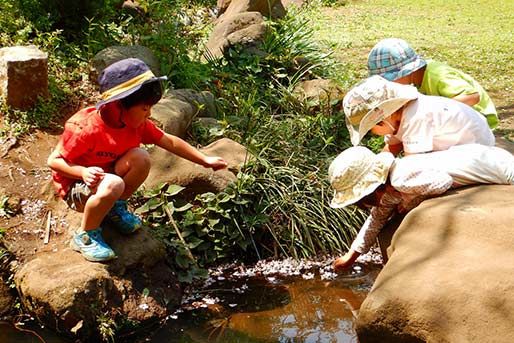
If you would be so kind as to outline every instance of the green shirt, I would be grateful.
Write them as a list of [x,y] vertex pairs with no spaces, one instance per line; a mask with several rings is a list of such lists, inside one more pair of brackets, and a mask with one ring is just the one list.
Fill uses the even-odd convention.
[[443,63],[431,60],[427,60],[427,64],[423,79],[419,91],[424,94],[442,96],[450,98],[463,94],[467,95],[475,93],[479,93],[480,101],[472,107],[483,115],[487,118],[488,125],[492,128],[496,127],[498,123],[498,116],[494,105],[491,99],[483,88],[472,77],[465,73],[449,66]]

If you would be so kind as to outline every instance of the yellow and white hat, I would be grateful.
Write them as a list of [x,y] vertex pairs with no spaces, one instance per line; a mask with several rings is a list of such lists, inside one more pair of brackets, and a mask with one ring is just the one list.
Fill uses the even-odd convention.
[[134,58],[128,58],[116,62],[105,68],[98,77],[98,82],[100,86],[101,100],[94,106],[98,109],[109,102],[122,99],[126,97],[140,89],[142,85],[152,82],[166,80],[167,76],[156,77],[147,65],[141,60]]
[[348,148],[338,155],[331,164],[328,171],[330,184],[334,191],[334,196],[331,202],[330,206],[334,208],[341,208],[353,204],[372,192],[382,184],[386,182],[390,168],[395,158],[390,152],[382,152],[376,155],[366,147],[357,146]]
[[408,102],[418,98],[418,91],[414,86],[398,84],[387,80],[380,76],[376,75],[366,79],[351,89],[345,96],[343,100],[343,107],[345,114],[346,124],[350,134],[351,141],[354,146],[358,145],[366,133],[377,124],[384,120],[395,112]]

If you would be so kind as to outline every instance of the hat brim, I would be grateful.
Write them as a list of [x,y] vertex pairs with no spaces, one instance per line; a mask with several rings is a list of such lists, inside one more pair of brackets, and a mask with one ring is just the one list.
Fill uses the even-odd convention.
[[359,200],[375,191],[378,187],[386,182],[390,168],[395,159],[395,158],[390,152],[383,152],[376,155],[373,164],[373,169],[363,176],[353,187],[342,190],[336,190],[330,204],[330,207],[335,208],[343,208],[359,201]]
[[153,77],[127,90],[109,98],[98,102],[94,107],[98,110],[103,106],[111,102],[115,101],[120,100],[134,93],[140,89],[143,85],[148,84],[154,82],[167,80],[167,76],[163,76],[159,77]]
[[369,111],[364,116],[361,120],[358,125],[352,125],[346,116],[346,122],[350,135],[351,142],[354,146],[358,145],[367,132],[371,130],[376,125],[390,116],[403,106],[410,101],[418,98],[418,92],[415,87],[402,85],[398,85],[404,88],[400,97],[389,99],[376,105]]
[[390,81],[394,81],[405,76],[410,74],[423,67],[426,66],[427,63],[425,59],[418,55],[413,61],[408,63],[401,67],[401,69],[393,71],[382,73],[379,75]]

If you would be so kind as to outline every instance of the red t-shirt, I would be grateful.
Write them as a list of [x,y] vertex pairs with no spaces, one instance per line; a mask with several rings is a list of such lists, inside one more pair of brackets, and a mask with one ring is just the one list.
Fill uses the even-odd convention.
[[[102,168],[107,172],[112,172],[116,161],[129,150],[138,147],[142,144],[156,144],[162,137],[164,133],[161,129],[157,128],[153,122],[147,120],[136,129],[127,127],[119,128],[113,128],[106,125],[95,107],[88,107],[74,114],[66,123],[57,148],[62,158],[68,162],[87,167],[95,166]],[[54,184],[60,196],[64,197],[68,191],[71,184],[78,180],[65,177],[57,172],[52,172]]]

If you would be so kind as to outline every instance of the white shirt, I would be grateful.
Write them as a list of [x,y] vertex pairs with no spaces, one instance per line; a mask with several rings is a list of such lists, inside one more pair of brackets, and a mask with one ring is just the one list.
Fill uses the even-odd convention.
[[471,107],[455,100],[437,96],[428,96],[420,94],[417,100],[412,101],[405,106],[398,131],[393,137],[402,142],[404,151],[411,154],[434,151],[445,150],[452,146],[464,144],[476,143],[491,146],[495,143],[494,135],[489,127],[485,118]]

